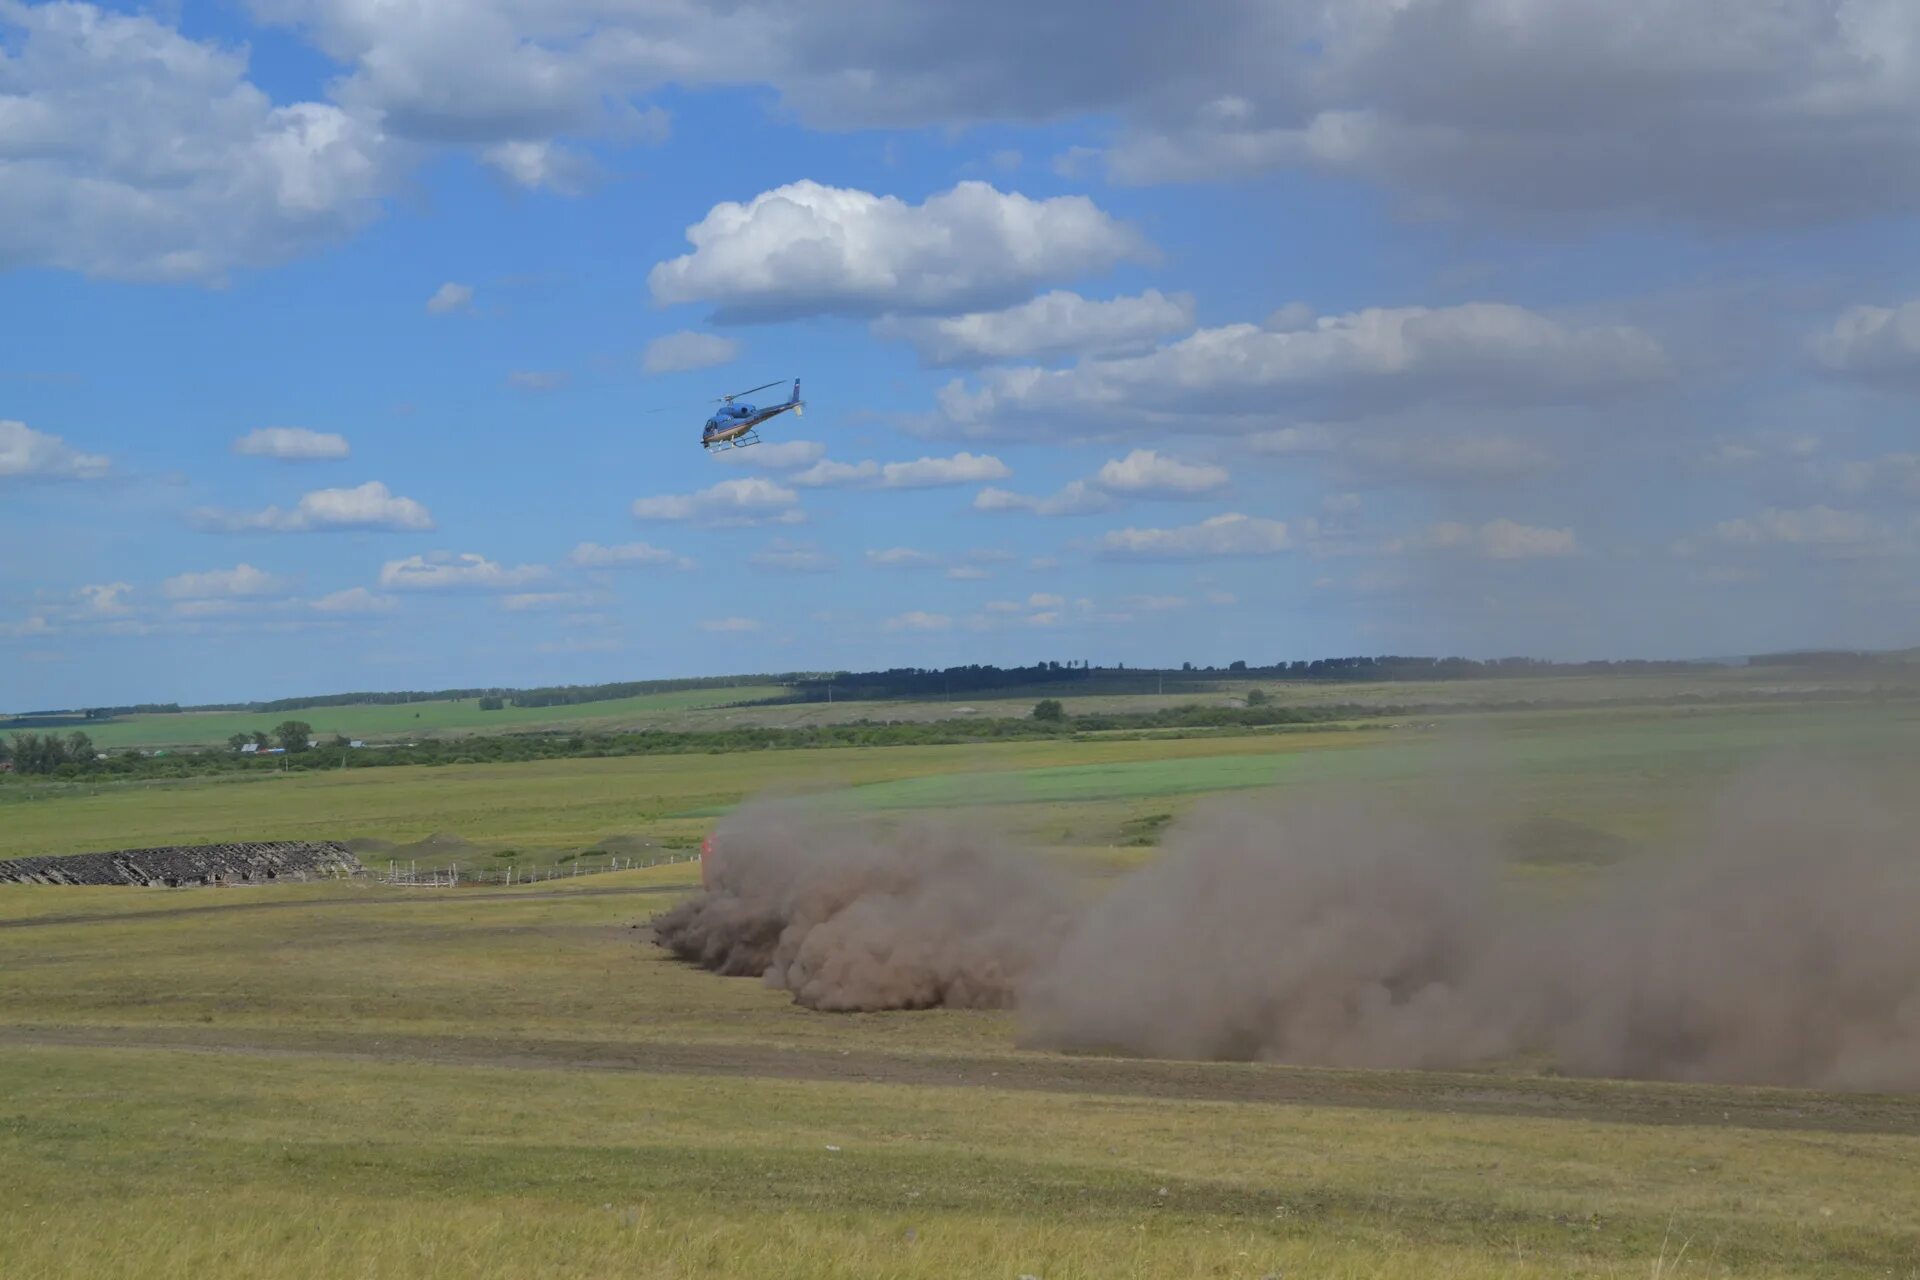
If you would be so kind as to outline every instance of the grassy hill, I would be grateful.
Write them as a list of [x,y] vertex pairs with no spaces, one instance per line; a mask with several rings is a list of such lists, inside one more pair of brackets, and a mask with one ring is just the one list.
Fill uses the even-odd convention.
[[17,722],[0,719],[0,733],[19,728],[84,731],[102,748],[157,748],[219,745],[236,733],[270,730],[286,720],[306,721],[322,739],[337,733],[350,739],[395,740],[423,736],[639,725],[668,713],[722,706],[776,696],[782,691],[776,686],[760,685],[666,692],[570,705],[480,710],[478,698],[405,703],[299,707],[270,712],[222,711],[135,714],[103,720],[70,719],[55,723],[45,718]]

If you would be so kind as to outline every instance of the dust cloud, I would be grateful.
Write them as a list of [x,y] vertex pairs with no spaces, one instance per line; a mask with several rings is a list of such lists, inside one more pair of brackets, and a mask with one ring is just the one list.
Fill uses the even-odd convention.
[[810,1008],[835,1011],[1006,1006],[1070,920],[1061,886],[1031,859],[1013,858],[975,834],[951,826],[918,825],[894,834],[788,803],[747,806],[720,825],[708,870],[710,888],[652,921],[655,937],[676,955],[723,974],[757,975]]
[[1486,1049],[1470,999],[1489,922],[1493,865],[1490,848],[1461,832],[1444,833],[1383,815],[1360,798],[1322,798],[1283,804],[1218,803],[1169,830],[1160,859],[1128,877],[1088,909],[1020,995],[1025,1040],[1037,1046],[1194,1059],[1250,1059],[1360,1066],[1436,1065]]
[[1845,779],[1781,765],[1743,779],[1655,855],[1661,861],[1652,872],[1620,868],[1600,900],[1573,917],[1574,928],[1556,945],[1537,942],[1520,952],[1552,963],[1549,980],[1534,987],[1535,1006],[1523,1034],[1550,1049],[1566,1070],[1577,1074],[1871,1090],[1920,1089],[1920,844],[1912,816],[1891,810]]
[[897,833],[779,805],[749,807],[717,832],[712,887],[655,921],[656,937],[679,956],[723,973],[759,975],[813,1009],[862,1010],[954,1006],[1015,1008],[1024,1045],[1070,1051],[1363,1067],[1470,1068],[1527,1060],[1570,1074],[1881,1090],[1920,1089],[1920,846],[1912,820],[1843,778],[1785,764],[1744,777],[1666,840],[1638,847],[1603,870],[1516,877],[1509,832],[1394,812],[1377,797],[1323,792],[1207,803],[1168,830],[1159,857],[1099,895],[1078,894],[1022,858],[949,827]]

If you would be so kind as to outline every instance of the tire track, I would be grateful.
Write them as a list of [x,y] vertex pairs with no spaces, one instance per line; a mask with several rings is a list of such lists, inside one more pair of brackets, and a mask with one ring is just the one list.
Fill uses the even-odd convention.
[[257,1033],[168,1028],[0,1027],[0,1049],[20,1047],[179,1052],[224,1056],[508,1069],[660,1074],[915,1087],[978,1088],[1066,1094],[1536,1118],[1658,1126],[1687,1126],[1920,1136],[1920,1098],[1484,1075],[1349,1071],[1258,1065],[1030,1055],[1013,1056],[909,1055],[717,1042],[649,1042],[373,1035],[362,1033]]
[[322,909],[351,906],[379,907],[424,901],[527,901],[551,899],[663,894],[688,892],[690,885],[598,887],[565,891],[504,892],[470,892],[449,888],[444,899],[428,889],[424,898],[410,894],[384,898],[339,898],[227,903],[113,913],[80,913],[0,920],[0,930],[64,925],[158,919],[241,911]]

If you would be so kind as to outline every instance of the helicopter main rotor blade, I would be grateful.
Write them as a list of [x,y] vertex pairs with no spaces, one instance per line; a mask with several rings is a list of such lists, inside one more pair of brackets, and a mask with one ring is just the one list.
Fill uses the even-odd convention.
[[718,398],[723,401],[729,401],[735,398],[761,390],[778,385],[785,380],[778,380],[739,392]]

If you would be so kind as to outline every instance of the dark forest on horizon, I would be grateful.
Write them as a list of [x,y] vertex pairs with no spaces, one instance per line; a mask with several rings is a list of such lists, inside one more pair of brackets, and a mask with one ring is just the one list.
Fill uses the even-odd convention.
[[785,692],[770,698],[743,699],[739,705],[767,705],[834,700],[877,701],[936,698],[1073,683],[1108,694],[1199,691],[1221,680],[1344,682],[1395,682],[1553,676],[1679,673],[1735,664],[1860,670],[1912,655],[1842,651],[1801,651],[1748,656],[1731,661],[1622,659],[1566,662],[1524,657],[1489,659],[1390,655],[1284,660],[1265,665],[1236,661],[1220,666],[1183,663],[1176,667],[1097,666],[1083,661],[1046,660],[1019,667],[973,664],[943,668],[902,667],[871,671],[749,673],[715,676],[517,688],[504,686],[391,691],[364,691],[211,704],[150,703],[23,711],[0,720],[13,728],[63,725],[72,720],[105,720],[130,715],[217,712],[271,713],[318,707],[399,704],[480,699],[484,709],[564,706],[664,693],[780,685]]

